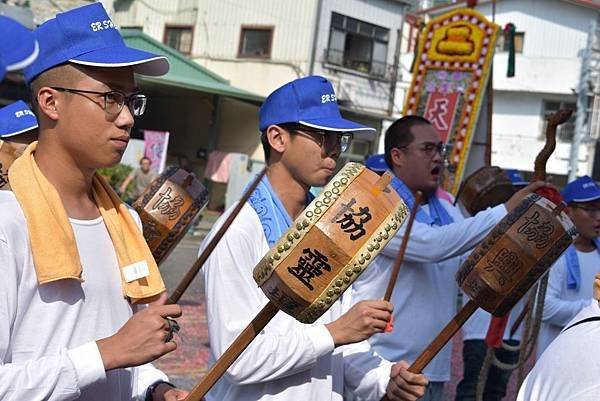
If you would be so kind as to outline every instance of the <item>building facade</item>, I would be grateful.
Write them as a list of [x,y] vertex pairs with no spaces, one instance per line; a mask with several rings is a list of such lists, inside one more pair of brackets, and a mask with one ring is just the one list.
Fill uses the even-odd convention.
[[[591,1],[541,0],[497,0],[495,4],[491,1],[479,1],[477,10],[503,28],[510,22],[516,26],[515,45],[515,77],[507,77],[508,57],[508,46],[503,35],[499,38],[494,59],[493,79],[492,164],[505,168],[514,168],[524,171],[532,171],[535,157],[544,144],[545,117],[563,107],[576,109],[578,90],[582,73],[582,59],[591,34],[595,44],[596,32],[590,32],[590,25],[599,18],[600,4]],[[593,173],[595,145],[598,135],[598,125],[592,122],[598,119],[593,112],[595,100],[600,89],[597,84],[597,64],[588,63],[590,81],[586,88],[588,97],[582,114],[586,121],[584,139],[578,150],[577,175]],[[558,129],[557,136],[558,142],[557,147],[547,164],[548,173],[560,178],[559,183],[564,182],[569,171],[569,161],[576,124],[576,112],[572,118]],[[465,7],[463,3],[424,10],[422,15],[437,16],[458,6]]]

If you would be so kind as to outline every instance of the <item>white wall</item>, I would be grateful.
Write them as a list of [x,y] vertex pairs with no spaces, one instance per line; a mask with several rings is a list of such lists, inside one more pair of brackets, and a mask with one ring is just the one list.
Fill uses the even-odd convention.
[[[516,74],[514,78],[506,78],[508,52],[497,52],[494,58],[494,89],[505,90],[571,94],[571,88],[576,88],[579,75],[581,49],[585,47],[590,20],[599,16],[593,10],[558,0],[503,0],[496,3],[496,23],[503,28],[509,22],[515,24],[517,32],[525,32],[523,54],[516,53]],[[478,8],[488,19],[492,19],[491,4],[485,4]]]
[[[554,100],[573,101],[574,97],[556,96],[550,96],[542,94],[521,93],[517,96],[514,92],[506,92],[496,91],[494,95],[493,133],[492,144],[492,164],[505,168],[513,168],[525,171],[533,171],[535,157],[542,148],[545,140],[541,139],[544,132],[544,124],[542,117],[543,100]],[[567,174],[570,143],[558,142],[557,147],[547,163],[547,172],[551,174]],[[588,153],[586,146],[581,146],[579,156],[579,172],[584,175],[587,171]]]

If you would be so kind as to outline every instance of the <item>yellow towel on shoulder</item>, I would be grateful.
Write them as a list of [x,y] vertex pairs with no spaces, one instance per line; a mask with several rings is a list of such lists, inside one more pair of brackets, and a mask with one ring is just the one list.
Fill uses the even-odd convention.
[[[81,281],[82,269],[73,230],[58,192],[40,171],[33,156],[38,142],[34,142],[25,150],[24,154],[13,163],[9,172],[9,179],[14,193],[26,217],[30,241],[37,278],[40,285],[62,279],[75,279]],[[157,295],[165,291],[165,286],[157,266],[144,238],[125,204],[121,201],[102,177],[97,173],[93,179],[92,193],[113,243],[119,264],[124,294],[134,303],[150,302]]]

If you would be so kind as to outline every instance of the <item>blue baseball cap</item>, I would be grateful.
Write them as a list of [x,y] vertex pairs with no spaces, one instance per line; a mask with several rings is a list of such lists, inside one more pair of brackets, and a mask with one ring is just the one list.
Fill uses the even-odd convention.
[[389,168],[385,160],[385,158],[384,154],[376,154],[371,156],[367,159],[365,163],[366,167],[376,172],[384,172],[388,170]]
[[579,178],[567,184],[563,189],[561,193],[566,203],[577,202],[591,202],[600,199],[600,189],[595,181],[590,177],[586,175]]
[[287,123],[298,123],[305,126],[330,131],[350,132],[363,131],[376,131],[374,129],[342,118],[337,103],[337,99],[332,85],[326,78],[319,76],[310,76],[300,78],[286,84],[277,89],[269,95],[261,107],[259,114],[259,129],[262,133],[271,125],[275,125]]
[[130,66],[134,67],[134,72],[145,75],[158,76],[166,74],[169,69],[169,63],[167,57],[127,47],[118,30],[100,3],[94,3],[58,14],[34,30],[34,35],[40,46],[40,54],[37,60],[25,71],[25,79],[29,83],[41,73],[56,66],[67,62],[80,65],[98,67],[123,67]]
[[4,78],[6,72],[19,70],[24,68],[31,64],[36,58],[39,52],[39,46],[32,32],[14,20],[8,17],[0,15],[0,81]]
[[529,184],[523,177],[519,171],[515,169],[505,169],[504,171],[505,173],[511,181],[513,186],[525,186]]
[[38,128],[38,123],[35,114],[30,109],[25,102],[19,100],[19,101],[6,106],[0,109],[0,138],[5,138],[15,136],[19,134],[25,133]]

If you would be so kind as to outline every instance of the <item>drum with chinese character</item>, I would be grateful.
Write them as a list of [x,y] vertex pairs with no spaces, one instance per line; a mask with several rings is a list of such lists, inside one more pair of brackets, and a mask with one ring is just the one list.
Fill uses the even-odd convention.
[[463,182],[459,191],[458,199],[470,214],[474,215],[478,212],[505,202],[515,193],[515,189],[511,181],[504,171],[500,168],[495,166],[484,166],[473,173]]
[[157,178],[150,185],[134,203],[133,206],[139,214],[142,221],[144,236],[157,263],[160,264],[170,253],[185,234],[193,220],[208,202],[208,191],[193,174],[177,167],[170,167]]
[[497,316],[505,315],[529,289],[549,268],[568,247],[572,242],[576,234],[576,229],[562,209],[547,199],[532,193],[524,199],[521,204],[505,217],[475,249],[457,272],[457,281],[465,293],[480,307]]
[[327,185],[321,193],[302,213],[283,236],[254,269],[254,278],[272,303],[301,322],[312,323],[328,309],[394,235],[407,216],[407,207],[398,195],[389,185],[392,178],[388,172],[381,176],[356,163],[348,163]]
[[8,180],[8,170],[10,166],[14,161],[17,158],[23,153],[18,150],[9,143],[4,141],[0,140],[0,190],[10,190],[10,186]]

